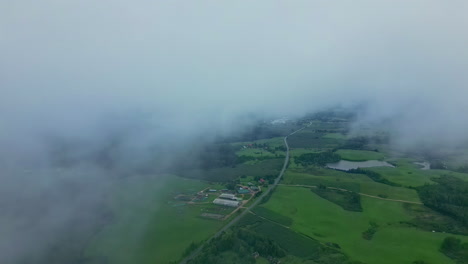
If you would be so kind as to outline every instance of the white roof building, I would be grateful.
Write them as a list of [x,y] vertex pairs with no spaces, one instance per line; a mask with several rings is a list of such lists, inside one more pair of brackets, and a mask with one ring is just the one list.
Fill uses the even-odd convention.
[[240,202],[239,201],[235,201],[222,199],[216,198],[213,202],[214,204],[219,205],[234,207],[238,207],[240,204]]
[[234,200],[237,200],[237,198],[234,194],[230,194],[224,193],[220,195],[219,198]]

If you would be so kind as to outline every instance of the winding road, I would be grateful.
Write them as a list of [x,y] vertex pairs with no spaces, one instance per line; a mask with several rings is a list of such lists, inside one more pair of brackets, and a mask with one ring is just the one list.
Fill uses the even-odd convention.
[[307,127],[302,128],[297,130],[284,137],[283,140],[286,147],[286,153],[284,163],[282,169],[272,185],[271,185],[248,207],[237,216],[234,218],[216,233],[209,239],[203,243],[189,255],[180,262],[180,264],[185,264],[189,261],[194,258],[200,253],[204,246],[210,242],[213,239],[219,236],[240,220],[244,216],[249,212],[262,201],[262,199],[268,195],[278,184],[287,168],[289,161],[290,156],[289,153],[289,146],[287,140],[288,137],[306,128]]

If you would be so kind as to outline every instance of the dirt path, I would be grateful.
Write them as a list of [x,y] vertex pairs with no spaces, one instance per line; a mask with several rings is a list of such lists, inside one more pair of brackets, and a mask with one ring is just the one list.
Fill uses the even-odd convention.
[[[367,194],[363,193],[358,193],[359,195],[377,199],[389,201],[399,202],[404,203],[417,204],[421,205],[424,203],[418,202],[403,200],[394,199],[384,198],[377,196]],[[295,184],[297,185],[291,184],[277,184],[283,186],[297,187],[316,188],[317,188],[317,186],[311,185],[303,185]],[[326,188],[332,189],[349,192],[351,192],[350,190],[339,188],[332,187],[328,187]]]

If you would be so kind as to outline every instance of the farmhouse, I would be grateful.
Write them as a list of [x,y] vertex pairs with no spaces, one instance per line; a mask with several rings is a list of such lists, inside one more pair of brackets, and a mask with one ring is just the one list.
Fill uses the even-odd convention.
[[235,201],[222,199],[216,198],[213,202],[214,204],[219,205],[234,207],[238,207],[241,203],[239,201]]

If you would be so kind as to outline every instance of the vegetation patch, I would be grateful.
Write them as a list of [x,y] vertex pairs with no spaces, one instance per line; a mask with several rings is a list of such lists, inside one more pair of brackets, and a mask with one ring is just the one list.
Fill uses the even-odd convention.
[[376,182],[381,183],[392,186],[398,187],[402,186],[400,184],[392,182],[388,180],[382,176],[378,173],[370,170],[360,169],[362,168],[359,168],[355,169],[351,169],[347,171],[349,173],[362,174],[366,175],[371,179]]
[[[291,148],[309,148],[332,149],[337,148],[343,144],[344,140],[336,138],[324,137],[328,132],[318,132],[302,131],[293,135],[288,138],[288,143]],[[323,131],[328,131],[327,129]]]
[[373,151],[361,150],[341,149],[340,149],[335,152],[342,157],[341,158],[341,159],[351,161],[358,161],[377,160],[383,160],[385,156],[384,154],[379,152]]
[[468,263],[468,243],[462,243],[460,239],[453,237],[446,237],[443,242],[439,250],[447,256],[455,260],[458,264]]
[[304,166],[308,166],[312,165],[319,166],[324,166],[328,163],[338,162],[341,158],[339,155],[330,151],[326,151],[328,152],[314,153],[309,153],[303,154],[299,156],[294,159],[295,163]]
[[467,182],[455,177],[447,175],[440,176],[442,177],[432,179],[439,184],[428,185],[428,184],[417,188],[420,198],[425,205],[445,215],[447,215],[458,221],[462,224],[466,226],[468,225],[468,182]]
[[348,257],[339,250],[339,246],[334,243],[330,243],[330,246],[325,245],[314,239],[303,235],[286,228],[260,218],[252,214],[247,221],[241,222],[237,225],[244,225],[248,223],[252,224],[247,227],[256,232],[277,242],[280,247],[286,250],[286,253],[303,259],[308,259],[314,261],[313,263],[329,264],[340,263],[347,264],[345,263],[350,263]]
[[370,142],[370,139],[367,137],[361,136],[359,137],[355,137],[347,139],[339,148],[342,149],[365,150],[366,148],[366,144],[367,146]]
[[291,225],[293,221],[291,218],[275,212],[266,208],[261,206],[257,206],[253,211],[254,213],[267,219],[285,226],[289,226]]
[[377,223],[371,221],[370,223],[370,227],[365,231],[362,234],[362,238],[366,239],[367,240],[371,240],[376,232],[377,232],[378,228],[379,227]]
[[[189,262],[192,264],[220,263],[256,263],[255,258],[259,256],[269,257],[271,260],[284,257],[286,253],[276,242],[266,237],[246,228],[235,228],[233,231],[227,232],[212,240],[204,247],[202,253],[200,254],[194,259]],[[231,256],[222,253],[231,252]],[[229,261],[229,259],[235,259],[235,261]]]
[[232,167],[226,167],[206,169],[196,169],[179,171],[179,175],[189,178],[201,179],[209,181],[218,182],[227,182],[238,179],[240,176],[245,175],[255,177],[266,177],[270,175],[277,175],[281,169],[284,161],[284,159],[266,159],[268,160],[261,161],[255,164],[247,164],[243,163]]
[[400,222],[403,224],[416,227],[424,230],[429,231],[443,232],[455,234],[468,235],[468,226],[464,225],[459,221],[455,220],[452,218],[429,208],[423,205],[405,203],[403,206],[408,213],[415,217],[409,221]]
[[316,177],[311,176],[307,177],[295,177],[291,179],[288,179],[288,183],[291,184],[303,185],[308,186],[315,186],[324,185],[328,187],[332,187],[337,188],[344,189],[355,192],[359,192],[360,188],[360,187],[359,183],[344,181],[339,181],[335,180],[332,178],[328,179],[325,177]]
[[337,190],[328,188],[324,185],[320,184],[317,188],[311,188],[311,191],[323,198],[340,206],[344,209],[350,211],[362,212],[362,208],[360,200],[360,195],[354,192]]

